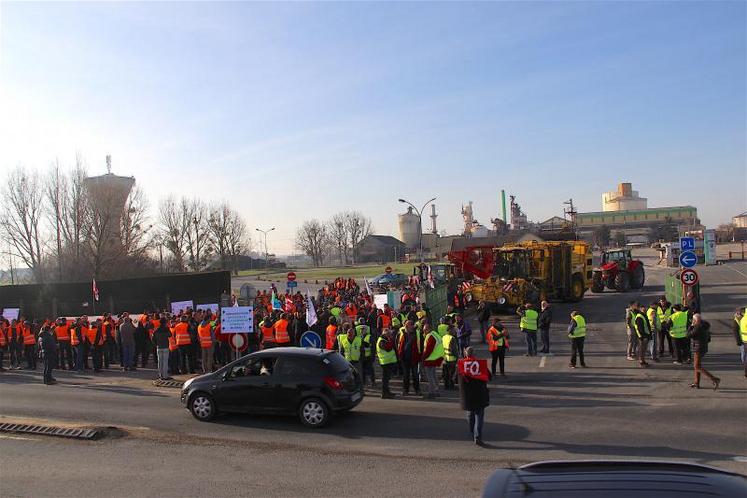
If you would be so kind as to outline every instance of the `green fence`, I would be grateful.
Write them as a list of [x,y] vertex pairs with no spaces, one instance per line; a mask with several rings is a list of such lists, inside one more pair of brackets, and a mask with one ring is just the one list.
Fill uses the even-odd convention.
[[432,325],[439,322],[438,321],[441,317],[445,315],[447,308],[448,301],[447,297],[448,293],[448,285],[440,285],[433,289],[426,289],[425,294],[425,303],[429,308],[432,319]]
[[680,279],[680,271],[666,275],[664,284],[666,300],[673,304],[688,305],[690,308],[698,311],[701,309],[700,292],[700,282],[694,286],[684,286]]

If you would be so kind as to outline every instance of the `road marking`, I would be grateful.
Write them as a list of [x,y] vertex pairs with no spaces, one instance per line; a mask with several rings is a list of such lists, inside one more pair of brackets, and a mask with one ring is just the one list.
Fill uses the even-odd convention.
[[539,367],[542,368],[546,365],[545,364],[547,358],[546,356],[542,356],[539,365]]
[[744,273],[737,269],[730,266],[728,266],[726,267],[736,272],[745,277],[747,277],[747,274]]
[[19,436],[14,436],[4,435],[0,434],[0,439],[20,440],[36,440],[36,438],[25,437]]
[[732,458],[734,461],[741,462],[747,462],[747,457],[743,456],[736,456]]

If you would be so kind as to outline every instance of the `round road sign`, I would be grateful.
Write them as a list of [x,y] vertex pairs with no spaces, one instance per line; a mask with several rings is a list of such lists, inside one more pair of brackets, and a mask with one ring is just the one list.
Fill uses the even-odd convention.
[[681,282],[685,285],[692,286],[696,285],[699,281],[699,277],[696,271],[691,269],[686,269],[681,272],[680,277]]
[[296,274],[293,272],[288,272],[287,276],[287,280],[290,281],[295,281],[296,279]]
[[301,337],[300,342],[301,347],[321,348],[322,342],[320,336],[316,333],[312,331],[308,331],[303,333]]
[[245,334],[235,333],[230,335],[229,344],[232,350],[242,352],[246,350],[248,346],[248,341]]

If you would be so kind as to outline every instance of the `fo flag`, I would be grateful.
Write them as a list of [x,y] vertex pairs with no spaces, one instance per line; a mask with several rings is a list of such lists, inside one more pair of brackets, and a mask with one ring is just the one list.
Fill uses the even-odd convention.
[[313,326],[318,320],[318,319],[312,299],[307,288],[307,303],[306,322],[309,327]]
[[489,378],[487,360],[471,358],[464,358],[458,360],[457,370],[458,374],[468,378],[484,381],[488,382]]
[[98,302],[99,300],[99,292],[95,279],[95,277],[92,281],[92,291],[94,299]]
[[283,310],[283,307],[274,290],[273,289],[272,296],[272,309],[275,310]]

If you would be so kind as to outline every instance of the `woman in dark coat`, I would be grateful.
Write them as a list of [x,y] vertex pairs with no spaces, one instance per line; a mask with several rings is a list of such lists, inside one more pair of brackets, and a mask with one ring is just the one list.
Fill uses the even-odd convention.
[[689,387],[699,389],[701,373],[707,377],[713,382],[714,390],[718,389],[720,382],[720,378],[714,377],[709,371],[702,367],[702,359],[707,352],[708,344],[710,341],[710,324],[702,319],[700,314],[696,312],[693,316],[691,325],[688,330],[687,335],[692,341],[692,350],[694,357],[693,366],[694,364],[694,382]]
[[[460,401],[461,407],[468,412],[469,429],[473,436],[475,444],[482,445],[482,432],[484,421],[484,410],[490,404],[489,397],[489,392],[487,383],[492,377],[486,363],[484,373],[488,380],[484,380],[459,373]],[[476,360],[472,346],[465,348],[465,357],[462,361]]]

